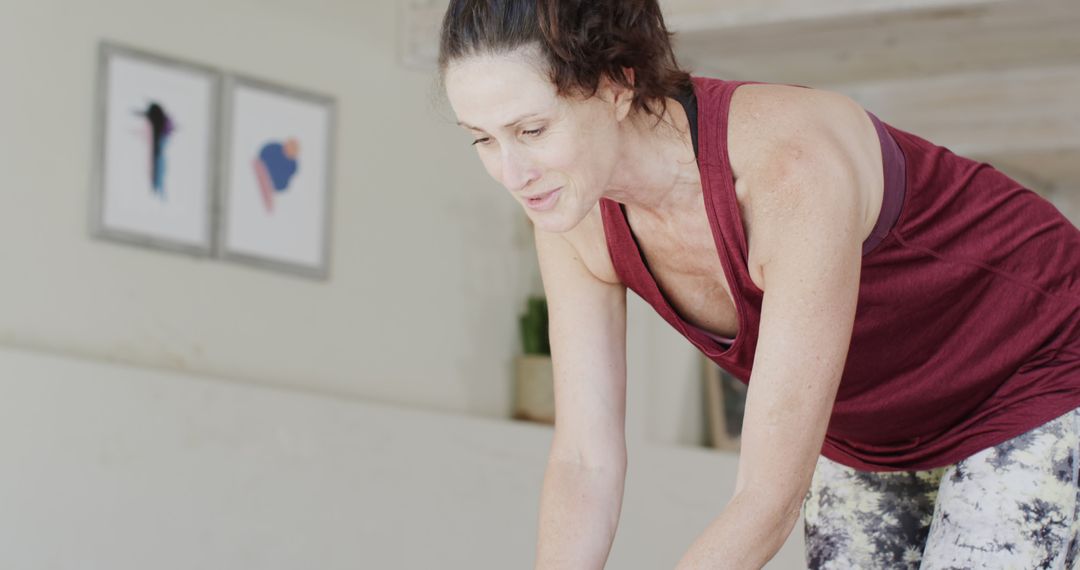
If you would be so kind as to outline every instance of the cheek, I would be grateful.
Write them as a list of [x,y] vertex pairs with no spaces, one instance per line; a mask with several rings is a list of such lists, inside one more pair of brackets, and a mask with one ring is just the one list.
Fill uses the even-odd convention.
[[575,193],[584,194],[586,199],[590,195],[602,191],[608,180],[604,162],[594,149],[588,147],[570,148],[568,152],[559,156],[555,169],[576,189]]
[[591,187],[604,184],[606,180],[603,172],[611,142],[605,136],[589,123],[561,136],[558,144],[554,144],[549,158],[551,166],[574,178],[577,183]]
[[590,153],[588,147],[578,146],[572,142],[552,141],[537,158],[538,164],[547,176],[555,175],[577,179],[581,178],[588,169]]

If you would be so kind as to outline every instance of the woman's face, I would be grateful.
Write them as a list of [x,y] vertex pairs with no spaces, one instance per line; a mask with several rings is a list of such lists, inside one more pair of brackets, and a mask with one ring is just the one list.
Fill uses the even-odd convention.
[[542,70],[542,64],[533,50],[525,49],[508,54],[471,56],[451,63],[445,73],[447,94],[460,125],[470,132],[480,159],[490,176],[503,185],[522,206],[535,225],[545,231],[560,233],[574,228],[597,203],[612,177],[619,151],[619,123],[629,112],[629,91],[619,89],[609,82],[604,82],[595,97],[559,97],[554,85]]

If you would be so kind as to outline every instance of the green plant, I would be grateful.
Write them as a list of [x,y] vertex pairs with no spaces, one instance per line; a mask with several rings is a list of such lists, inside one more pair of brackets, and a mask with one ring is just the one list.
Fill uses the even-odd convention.
[[520,331],[525,354],[550,355],[547,303],[545,298],[541,296],[530,296],[527,300],[526,312],[519,317]]

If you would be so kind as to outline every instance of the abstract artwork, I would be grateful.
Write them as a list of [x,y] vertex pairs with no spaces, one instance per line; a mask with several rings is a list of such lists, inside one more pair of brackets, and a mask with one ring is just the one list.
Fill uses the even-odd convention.
[[199,256],[212,254],[213,227],[212,212],[216,170],[216,128],[221,79],[218,72],[209,68],[102,41],[99,50],[98,90],[92,204],[90,222],[91,234],[96,237],[185,252]]
[[329,214],[333,144],[334,102],[329,98],[230,74],[225,87],[226,130],[225,143],[226,166],[221,201],[220,254],[223,258],[318,279],[328,277]]

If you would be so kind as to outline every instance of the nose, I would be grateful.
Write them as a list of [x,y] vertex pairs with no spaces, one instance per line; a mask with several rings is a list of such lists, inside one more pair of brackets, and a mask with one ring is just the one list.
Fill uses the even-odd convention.
[[539,170],[530,164],[527,159],[514,149],[503,147],[501,159],[501,183],[509,190],[516,193],[521,191],[539,177]]

